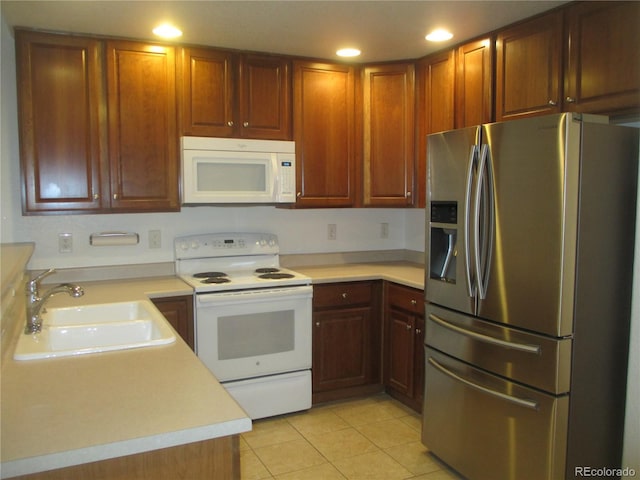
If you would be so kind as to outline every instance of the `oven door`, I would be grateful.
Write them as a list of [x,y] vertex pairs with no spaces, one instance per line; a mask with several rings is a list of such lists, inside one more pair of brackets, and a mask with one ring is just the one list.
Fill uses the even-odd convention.
[[196,354],[221,382],[307,369],[311,369],[311,317],[312,285],[294,287],[201,294],[196,295]]

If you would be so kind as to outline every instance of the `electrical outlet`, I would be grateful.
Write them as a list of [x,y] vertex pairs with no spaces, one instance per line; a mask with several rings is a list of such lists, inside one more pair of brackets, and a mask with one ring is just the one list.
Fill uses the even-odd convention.
[[73,249],[73,237],[71,233],[58,233],[58,241],[59,253],[72,253]]
[[389,236],[389,224],[385,222],[380,224],[380,238],[385,239],[387,239]]
[[337,236],[337,228],[336,224],[328,224],[328,239],[331,240],[336,240]]
[[151,230],[148,232],[148,236],[149,248],[154,249],[161,248],[161,231],[159,230]]

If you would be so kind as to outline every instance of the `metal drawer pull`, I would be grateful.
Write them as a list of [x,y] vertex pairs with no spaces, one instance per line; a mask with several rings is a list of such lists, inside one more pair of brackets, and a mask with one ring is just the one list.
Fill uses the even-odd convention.
[[430,364],[442,373],[454,380],[460,382],[469,387],[477,390],[481,392],[501,399],[515,404],[522,407],[538,410],[538,403],[534,401],[516,397],[499,392],[470,381],[452,372],[440,364],[434,359],[431,357],[427,360]]
[[343,299],[346,299],[348,295],[346,294],[348,293],[342,293],[342,295],[341,295]]
[[541,349],[540,345],[536,345],[517,343],[499,339],[486,335],[470,331],[450,323],[443,319],[433,314],[429,314],[429,319],[430,319],[441,326],[456,332],[486,343],[510,349],[531,353],[540,354]]

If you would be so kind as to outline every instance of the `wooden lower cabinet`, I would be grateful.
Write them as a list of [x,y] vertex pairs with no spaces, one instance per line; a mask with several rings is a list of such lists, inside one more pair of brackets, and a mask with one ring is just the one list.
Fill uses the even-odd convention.
[[162,313],[172,326],[180,335],[193,351],[195,350],[194,331],[194,323],[193,296],[189,295],[158,298],[151,299],[156,307]]
[[318,285],[314,286],[313,315],[313,356],[312,367],[313,401],[315,403],[382,391],[380,362],[381,342],[381,320],[380,311],[381,283],[377,281],[364,281]]
[[388,393],[418,412],[422,411],[424,383],[424,338],[425,328],[423,291],[387,282],[385,286],[385,303],[384,324],[385,330],[384,355],[384,384]]
[[187,479],[204,479],[217,480],[240,479],[239,435],[233,435],[126,456],[17,477],[16,480],[105,480],[164,480]]

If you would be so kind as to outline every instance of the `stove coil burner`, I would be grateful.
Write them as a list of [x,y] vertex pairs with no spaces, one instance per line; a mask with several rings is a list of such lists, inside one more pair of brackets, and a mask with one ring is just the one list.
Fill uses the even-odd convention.
[[200,283],[211,284],[218,284],[229,283],[231,280],[227,278],[227,274],[223,272],[200,272],[202,273],[197,273],[192,276],[195,278],[202,279]]
[[255,270],[255,273],[260,274],[269,274],[279,272],[279,269],[277,268],[259,268]]
[[268,273],[262,274],[257,278],[266,279],[283,279],[294,278],[294,274],[284,273],[277,273],[273,272],[275,273]]

